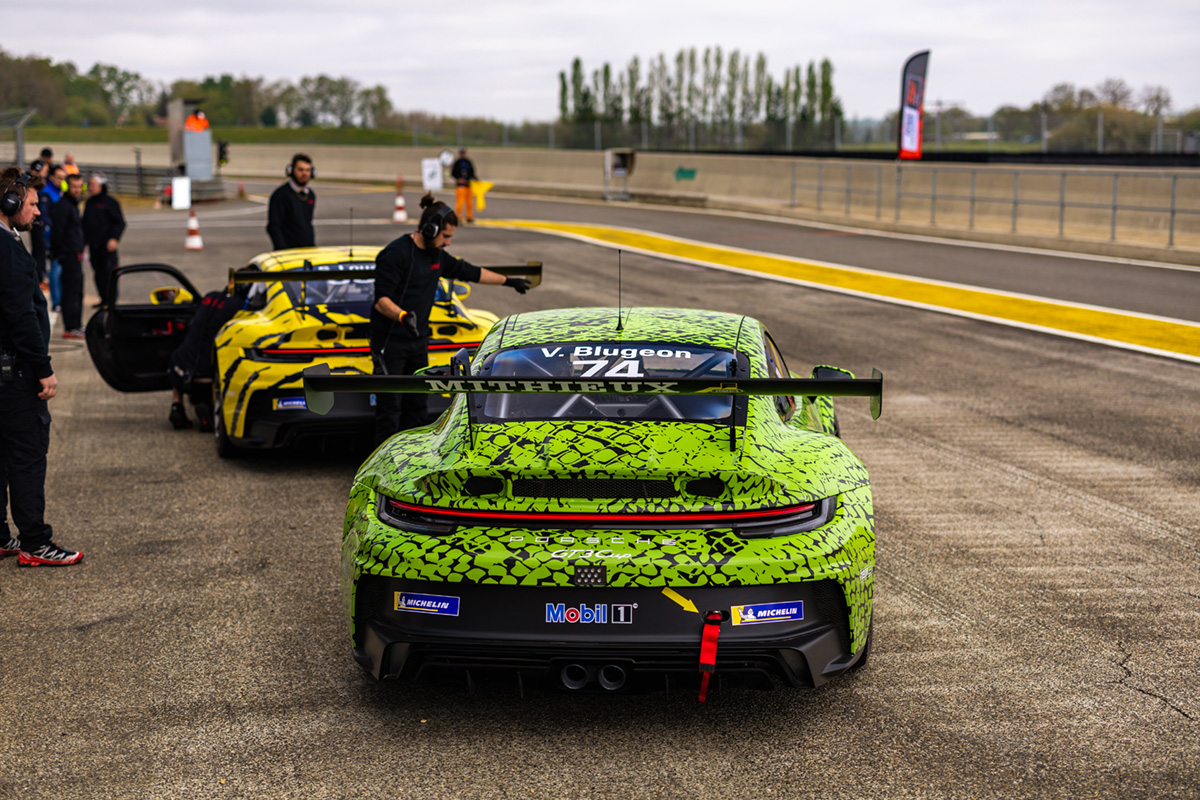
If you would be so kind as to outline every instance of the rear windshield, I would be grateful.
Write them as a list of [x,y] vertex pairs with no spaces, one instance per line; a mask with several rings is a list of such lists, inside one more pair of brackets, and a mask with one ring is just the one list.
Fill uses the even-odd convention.
[[[332,311],[369,317],[370,309],[374,302],[374,278],[363,279],[311,280],[304,282],[286,282],[284,286],[294,306],[328,305]],[[348,269],[374,270],[375,266],[374,262],[347,262],[343,264],[314,266],[310,268],[317,271],[341,270]]]
[[[669,379],[726,378],[735,375],[736,359],[731,351],[645,342],[620,344],[588,343],[555,344],[502,351],[486,360],[479,374],[486,377],[565,378]],[[489,394],[484,397],[483,416],[495,420],[540,419],[615,419],[716,421],[728,419],[734,405],[730,395],[649,395]]]

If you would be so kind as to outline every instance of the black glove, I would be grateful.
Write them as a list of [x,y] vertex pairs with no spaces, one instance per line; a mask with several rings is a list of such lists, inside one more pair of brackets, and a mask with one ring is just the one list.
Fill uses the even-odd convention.
[[399,320],[402,325],[409,331],[413,338],[420,338],[419,330],[416,316],[413,312],[404,311]]
[[525,294],[531,287],[530,281],[524,278],[516,277],[509,277],[504,280],[504,285],[512,288],[521,294]]

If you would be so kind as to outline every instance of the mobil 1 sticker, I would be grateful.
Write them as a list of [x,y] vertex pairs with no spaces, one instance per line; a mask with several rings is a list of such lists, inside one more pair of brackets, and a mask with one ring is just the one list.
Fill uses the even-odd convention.
[[439,615],[458,616],[460,598],[455,596],[447,596],[401,592],[396,592],[394,610],[399,611],[404,611]]
[[803,620],[803,601],[793,601],[739,606],[732,606],[731,611],[731,620],[733,625],[744,625]]

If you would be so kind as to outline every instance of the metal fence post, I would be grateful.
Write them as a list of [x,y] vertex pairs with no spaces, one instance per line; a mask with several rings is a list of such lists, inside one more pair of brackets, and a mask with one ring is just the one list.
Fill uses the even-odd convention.
[[846,176],[845,199],[845,217],[850,215],[851,198],[852,176],[852,168],[850,165],[846,165]]
[[1066,207],[1065,196],[1065,190],[1067,177],[1067,173],[1063,171],[1060,178],[1059,218],[1058,234],[1061,238],[1064,234],[1065,210]]
[[817,193],[817,210],[819,214],[822,209],[823,176],[823,163],[819,162],[818,165]]
[[977,170],[973,169],[971,171],[970,189],[969,210],[969,229],[973,229],[974,225],[976,194],[976,184]]
[[1171,201],[1169,223],[1169,239],[1168,246],[1174,246],[1174,233],[1176,214],[1176,210],[1178,175],[1173,175],[1172,181]]
[[930,226],[936,225],[936,212],[937,184],[938,170],[935,166],[932,171],[930,199],[931,206],[930,211]]
[[897,160],[896,169],[896,183],[895,206],[895,221],[899,221],[901,212],[902,188],[902,169],[901,164]]
[[1011,223],[1011,232],[1016,233],[1017,229],[1019,194],[1019,172],[1014,169],[1013,178],[1012,220]]
[[876,214],[875,216],[877,220],[881,219],[882,197],[882,166],[876,166]]
[[1119,182],[1119,173],[1114,173],[1113,178],[1113,194],[1111,214],[1110,241],[1115,241],[1117,219]]

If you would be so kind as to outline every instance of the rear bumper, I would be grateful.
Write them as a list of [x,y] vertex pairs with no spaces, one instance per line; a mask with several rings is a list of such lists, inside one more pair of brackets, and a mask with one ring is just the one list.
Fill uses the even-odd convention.
[[[299,444],[322,440],[337,439],[369,447],[373,444],[375,417],[371,394],[344,394],[339,396],[332,410],[327,415],[318,415],[297,404],[304,398],[302,391],[285,390],[281,391],[260,391],[253,394],[248,403],[244,437],[233,438],[234,443],[240,447],[266,449],[290,447]],[[449,405],[448,398],[441,395],[430,395],[428,402],[428,419],[433,422]]]
[[[681,685],[697,679],[704,611],[741,609],[739,626],[728,620],[721,627],[715,671],[724,678],[765,688],[781,683],[795,687],[817,687],[856,664],[861,653],[851,653],[849,622],[841,585],[831,580],[765,586],[680,588],[677,594],[695,603],[700,613],[688,611],[657,588],[506,586],[428,582],[363,575],[356,586],[354,658],[376,678],[411,680],[450,670],[505,670],[575,688],[601,688],[600,672],[611,665],[623,678],[618,688],[658,688],[676,678]],[[802,610],[786,619],[748,623],[743,613],[746,606]],[[573,686],[563,675],[580,675],[584,686]],[[414,610],[414,602],[435,610]]]

